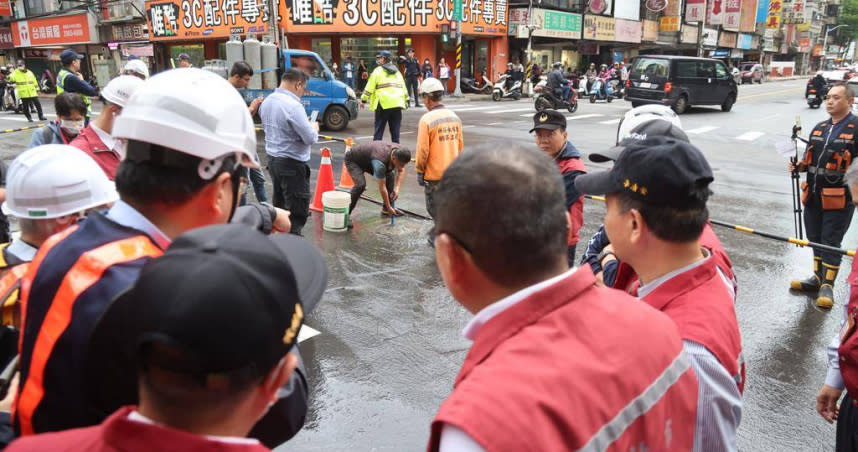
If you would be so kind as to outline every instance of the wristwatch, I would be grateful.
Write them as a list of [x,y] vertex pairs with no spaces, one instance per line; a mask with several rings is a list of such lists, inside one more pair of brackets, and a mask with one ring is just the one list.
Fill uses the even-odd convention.
[[597,259],[597,261],[601,267],[603,261],[605,257],[609,256],[613,256],[616,260],[616,256],[614,252],[608,249],[604,249],[598,254]]

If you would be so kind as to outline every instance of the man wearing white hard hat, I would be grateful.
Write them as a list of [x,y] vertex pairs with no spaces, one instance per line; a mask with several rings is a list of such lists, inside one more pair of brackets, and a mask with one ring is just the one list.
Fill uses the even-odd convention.
[[110,180],[114,179],[122,156],[121,152],[122,143],[113,136],[113,129],[116,118],[121,114],[124,107],[130,98],[144,82],[140,78],[127,75],[121,75],[111,80],[101,91],[102,111],[97,118],[91,121],[70,144],[80,149],[94,159],[107,175]]
[[[197,68],[163,72],[148,79],[125,104],[113,127],[113,135],[124,142],[124,156],[114,179],[120,198],[108,212],[92,212],[80,227],[53,236],[44,244],[22,283],[30,289],[21,296],[26,310],[21,343],[21,382],[16,400],[15,425],[20,436],[98,424],[120,406],[137,401],[136,382],[113,380],[99,383],[100,374],[86,374],[85,368],[91,330],[113,299],[133,285],[145,263],[160,256],[176,237],[187,231],[204,226],[229,222],[243,222],[265,233],[289,231],[288,212],[260,205],[237,206],[245,168],[259,166],[255,127],[241,96],[225,79]],[[299,368],[255,431],[266,444],[278,445],[293,436],[302,427],[307,408],[306,372]]]
[[137,77],[143,80],[148,79],[149,75],[149,69],[146,63],[138,58],[133,60],[129,60],[125,65],[123,69],[123,75],[129,75]]
[[[416,149],[416,168],[419,186],[424,187],[425,199],[427,212],[434,218],[435,214],[434,199],[433,194],[445,170],[461,152],[464,148],[462,122],[455,112],[446,108],[442,102],[444,87],[437,78],[428,78],[422,82],[419,88],[419,94],[423,99],[427,112],[419,120]],[[428,240],[430,245],[434,246],[434,233],[430,232]]]

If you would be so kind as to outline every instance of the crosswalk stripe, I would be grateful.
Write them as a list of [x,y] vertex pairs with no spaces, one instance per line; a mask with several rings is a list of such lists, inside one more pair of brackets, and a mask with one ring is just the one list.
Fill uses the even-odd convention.
[[503,122],[493,122],[495,123],[489,123],[485,125],[490,126],[491,126],[503,124]]
[[616,118],[611,120],[603,121],[599,122],[599,124],[604,124],[608,125],[617,124],[621,122],[621,118]]
[[485,106],[479,107],[469,106],[462,108],[453,108],[447,107],[447,108],[452,110],[455,112],[476,111],[481,110],[485,110],[494,109],[498,108],[498,105],[493,105],[489,106]]
[[531,106],[526,108],[510,109],[503,109],[495,111],[488,111],[484,113],[491,114],[508,113],[517,112],[528,111],[535,112],[534,108],[535,107]]
[[764,133],[760,132],[747,132],[735,138],[738,140],[748,141],[752,141],[765,135]]
[[685,130],[686,134],[699,134],[707,132],[718,129],[720,127],[718,126],[703,126],[705,127],[700,127],[695,129]]
[[583,114],[585,115],[570,116],[566,116],[567,121],[568,120],[576,120],[590,118],[597,117],[601,117],[605,115],[599,114]]

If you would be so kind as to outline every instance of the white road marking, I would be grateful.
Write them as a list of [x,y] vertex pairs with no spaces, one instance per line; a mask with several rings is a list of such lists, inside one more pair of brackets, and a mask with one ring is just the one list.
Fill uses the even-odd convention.
[[763,132],[747,132],[735,138],[738,140],[748,141],[752,141],[765,135]]
[[621,122],[621,118],[615,118],[615,119],[604,121],[599,122],[599,124],[607,124],[605,125],[617,124]]
[[298,339],[298,343],[300,343],[321,334],[321,332],[310,327],[305,324],[301,328],[299,332]]
[[461,127],[464,129],[465,128],[471,128],[476,126],[474,125],[466,125]]
[[455,112],[475,111],[482,110],[487,110],[494,109],[498,108],[498,105],[493,105],[489,106],[476,107],[472,106],[467,106],[463,108],[456,108],[446,107],[449,109],[454,111]]
[[700,127],[695,129],[685,130],[686,134],[699,134],[711,131],[720,128],[719,126],[703,126],[705,127]]
[[535,112],[535,110],[533,106],[531,106],[526,108],[510,109],[506,109],[495,111],[490,111],[484,112],[488,114],[510,113],[515,112],[528,111]]
[[363,139],[374,138],[374,134],[373,136],[366,136],[356,137],[356,139]]
[[497,122],[493,123],[485,124],[488,126],[499,125],[504,123],[502,122]]
[[590,118],[595,117],[601,117],[605,115],[599,114],[586,114],[584,115],[570,116],[566,116],[567,121],[568,120],[574,120]]
[[404,132],[400,132],[400,136],[402,134],[408,134],[417,133],[414,131],[406,131]]

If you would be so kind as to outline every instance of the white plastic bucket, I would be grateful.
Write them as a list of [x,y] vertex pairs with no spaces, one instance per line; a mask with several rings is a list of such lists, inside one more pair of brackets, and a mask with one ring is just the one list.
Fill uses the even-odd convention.
[[349,206],[351,201],[351,197],[350,193],[338,191],[328,191],[323,193],[322,197],[323,211],[323,229],[327,231],[336,232],[343,232],[347,231],[349,212]]

